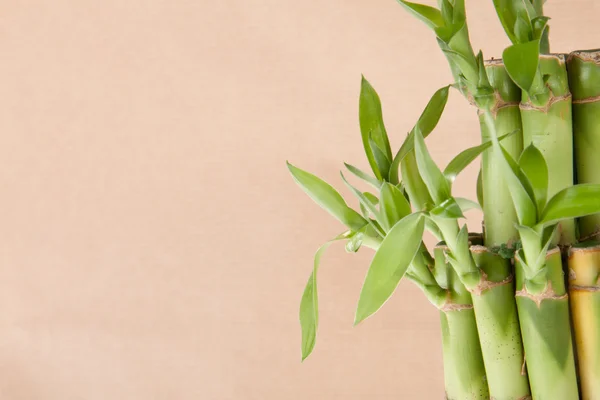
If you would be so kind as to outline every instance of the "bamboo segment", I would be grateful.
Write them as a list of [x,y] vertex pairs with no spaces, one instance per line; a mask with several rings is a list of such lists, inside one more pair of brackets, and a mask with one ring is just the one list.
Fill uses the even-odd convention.
[[[511,197],[498,164],[493,160],[492,151],[488,150],[482,154],[482,173],[484,228],[484,243],[488,248],[506,244],[510,245],[517,237],[517,232],[515,226],[517,220]],[[510,78],[501,60],[486,61],[486,70],[490,83],[494,89],[496,100],[492,108],[492,115],[494,119],[494,126],[496,134],[500,136],[516,131],[513,135],[503,140],[501,144],[504,148],[514,159],[518,159],[523,149],[523,142],[521,130],[521,118],[518,106],[521,98],[521,91]],[[490,130],[485,121],[484,115],[480,113],[480,127],[483,143],[490,141]]]
[[511,265],[509,260],[491,252],[483,246],[472,246],[471,251],[476,263],[482,272],[483,278],[476,290],[471,290],[473,304],[476,311],[476,318],[491,397],[500,400],[512,400],[528,398],[530,391],[527,375],[523,368],[524,358],[524,353],[514,294],[515,289]]
[[[542,153],[547,163],[549,180],[547,197],[550,198],[559,191],[573,185],[573,141],[571,101],[564,55],[542,55],[539,62],[541,72],[547,79],[546,85],[550,88],[550,97],[544,105],[538,106],[531,103],[525,91],[520,105],[523,130],[524,148],[533,143]],[[569,245],[575,243],[576,239],[575,221],[571,220],[563,220],[559,225],[559,237],[554,241],[563,245]]]
[[538,290],[530,289],[524,281],[524,273],[523,266],[517,257],[516,268],[517,290],[516,294],[519,318],[525,351],[526,363],[533,398],[537,400],[568,400],[579,399],[571,334],[568,298],[565,287],[561,255],[557,247],[547,253],[545,266],[547,281],[544,289]]
[[[600,159],[598,155],[600,151],[600,50],[588,50],[586,51],[577,51],[570,54],[567,62],[569,79],[569,83],[573,97],[573,128],[575,152],[575,159],[578,183],[600,183]],[[578,222],[580,237],[584,240],[598,236],[600,229],[600,214],[582,217]]]
[[444,246],[439,246],[434,250],[435,260],[435,275],[439,285],[447,289],[447,298],[445,303],[440,309],[440,316],[442,331],[442,343],[446,400],[462,400],[489,399],[489,393],[474,312],[470,293],[465,288],[451,266],[445,262]]
[[575,339],[577,350],[581,391],[583,400],[600,400],[600,269],[600,244],[596,242],[588,242],[571,248],[569,256],[569,292]]

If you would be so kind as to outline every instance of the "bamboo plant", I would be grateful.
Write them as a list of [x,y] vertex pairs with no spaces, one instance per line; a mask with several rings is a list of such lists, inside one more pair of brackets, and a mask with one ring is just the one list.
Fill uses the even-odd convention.
[[[512,44],[503,51],[502,58],[485,61],[481,50],[476,55],[470,43],[464,0],[438,0],[438,7],[396,0],[433,30],[438,44],[448,61],[456,87],[477,110],[483,144],[459,153],[444,170],[439,169],[428,150],[424,139],[434,130],[446,104],[449,86],[437,91],[399,149],[394,155],[385,129],[379,96],[363,77],[359,106],[359,118],[362,140],[372,175],[346,163],[347,171],[375,188],[375,193],[360,191],[342,175],[343,180],[360,204],[359,212],[350,208],[336,190],[313,175],[289,165],[293,177],[312,198],[350,229],[319,248],[301,303],[302,353],[304,359],[314,348],[318,319],[316,273],[322,253],[335,240],[345,240],[350,253],[366,246],[376,250],[360,294],[355,319],[355,325],[375,314],[393,293],[400,280],[406,277],[420,287],[430,302],[440,310],[446,394],[448,399],[543,400],[600,399],[600,188],[598,153],[600,142],[600,50],[575,51],[568,56],[550,53],[548,17],[543,14],[543,0],[492,0],[500,21]],[[452,183],[457,174],[481,155],[481,168],[477,184],[477,198],[483,212],[483,234],[468,233],[463,214],[476,203],[452,196]],[[430,253],[421,239],[427,230],[441,241]]]
[[[319,178],[290,164],[288,167],[294,179],[309,196],[350,229],[324,244],[316,253],[312,272],[301,300],[300,319],[302,330],[302,360],[306,358],[314,348],[318,323],[317,272],[321,257],[326,248],[335,241],[344,240],[348,251],[357,251],[362,245],[376,250],[359,298],[355,320],[356,325],[375,313],[390,297],[403,276],[419,286],[430,302],[439,309],[442,328],[442,343],[446,394],[449,399],[489,399],[488,386],[474,314],[471,295],[440,252],[441,245],[435,249],[433,258],[420,240],[426,227],[437,237],[441,234],[432,223],[426,224],[425,211],[435,205],[417,169],[414,145],[416,137],[422,139],[422,130],[427,136],[435,127],[447,102],[448,86],[436,92],[398,152],[397,163],[381,163],[376,156],[381,149],[371,136],[374,131],[380,132],[379,143],[389,143],[383,122],[379,97],[370,84],[363,78],[360,97],[359,113],[363,142],[374,176],[346,163],[346,168],[354,175],[378,190],[379,195],[361,191],[347,181],[342,173],[342,179],[360,202],[360,213],[351,209],[335,189]],[[488,148],[489,144],[465,150],[451,161],[445,171],[447,179],[451,181],[480,154]],[[477,206],[474,202],[459,198],[449,204],[449,212],[461,212]],[[403,182],[399,182],[399,168],[402,172]],[[391,169],[382,171],[382,165]]]
[[[508,189],[502,182],[500,169],[485,151],[482,160],[480,201],[484,211],[484,243],[487,249],[478,252],[477,260],[464,261],[456,266],[464,270],[457,271],[472,294],[480,337],[485,338],[482,342],[482,350],[488,377],[491,396],[497,399],[518,399],[529,395],[530,391],[526,375],[523,368],[524,357],[516,305],[514,297],[514,279],[510,263],[511,249],[517,238],[515,226],[516,218]],[[509,77],[501,61],[485,62],[481,51],[475,56],[469,37],[464,0],[440,1],[440,9],[415,3],[398,0],[401,5],[424,22],[434,31],[439,46],[446,56],[455,80],[455,85],[471,103],[477,107],[480,118],[482,142],[490,144],[490,131],[504,135],[517,132],[502,143],[502,147],[514,157],[518,157],[522,149],[521,122],[518,107],[520,96],[519,90]],[[493,116],[490,120],[482,117],[487,111]],[[467,281],[476,276],[477,282]]]

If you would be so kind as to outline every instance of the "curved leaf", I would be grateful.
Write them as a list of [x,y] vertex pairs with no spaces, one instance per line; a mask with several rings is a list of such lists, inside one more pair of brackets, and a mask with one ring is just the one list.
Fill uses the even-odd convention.
[[314,175],[294,166],[287,161],[288,169],[299,186],[320,206],[337,219],[354,231],[358,231],[368,223],[360,214],[349,207],[339,193],[330,185]]
[[448,182],[441,171],[434,162],[426,146],[419,129],[415,129],[415,154],[419,172],[428,189],[430,194],[437,206],[450,197],[450,186]]
[[368,183],[372,186],[377,189],[379,189],[381,185],[381,182],[374,177],[370,175],[356,167],[350,164],[346,163],[344,163],[345,167],[353,174],[360,179]]
[[[486,150],[492,146],[492,141],[488,141],[480,145],[466,149],[455,157],[453,158],[444,171],[444,176],[451,182],[453,182],[457,176],[481,154]],[[514,131],[497,138],[500,142],[505,138],[513,134],[518,131]]]
[[466,198],[457,197],[455,198],[454,198],[456,202],[460,208],[463,214],[464,213],[473,209],[481,210],[481,206],[478,203]]
[[[428,136],[436,127],[446,106],[448,98],[450,86],[446,86],[437,90],[431,98],[423,111],[415,125],[421,132],[424,138]],[[415,128],[413,128],[403,143],[393,160],[390,170],[390,182],[394,184],[398,183],[399,171],[399,166],[406,155],[414,149],[414,132]]]
[[388,231],[400,220],[412,212],[410,205],[401,191],[395,186],[389,183],[384,183],[381,188],[380,195],[380,211],[385,222],[384,229]]
[[450,197],[432,209],[430,212],[433,216],[452,219],[464,218],[461,208],[454,198]]
[[388,137],[383,121],[382,110],[380,99],[376,91],[367,80],[363,76],[361,82],[361,90],[359,100],[359,120],[363,145],[368,160],[375,175],[378,180],[382,180],[384,171],[380,171],[373,154],[369,141],[370,137],[391,161],[392,155]]
[[419,19],[431,28],[433,29],[444,26],[444,20],[441,14],[440,10],[429,6],[410,2],[402,0],[398,0],[398,2]]
[[314,348],[315,344],[318,325],[318,305],[317,282],[317,273],[321,258],[325,251],[333,242],[341,240],[347,239],[349,232],[346,232],[327,242],[320,247],[315,254],[312,272],[307,283],[301,299],[299,314],[302,336],[301,348],[303,361],[310,355]]
[[401,166],[402,178],[405,189],[408,194],[410,202],[415,210],[422,211],[428,209],[433,205],[433,201],[425,184],[419,172],[414,151],[412,151],[401,161]]
[[543,155],[532,143],[522,153],[519,159],[519,166],[531,184],[538,210],[542,210],[544,208],[546,201],[549,177],[547,165]]
[[373,259],[366,276],[360,295],[355,318],[355,325],[361,322],[378,311],[394,292],[398,284],[408,268],[415,255],[419,251],[424,229],[424,220],[421,213],[414,213],[403,218],[392,228],[382,242]]
[[596,184],[579,184],[562,190],[552,197],[548,202],[541,215],[539,225],[548,225],[564,219],[568,219],[577,218],[592,214],[600,213],[600,185]]
[[524,91],[529,92],[534,82],[538,69],[540,50],[540,40],[534,40],[529,42],[515,44],[505,49],[503,53],[503,60],[507,71],[512,80]]

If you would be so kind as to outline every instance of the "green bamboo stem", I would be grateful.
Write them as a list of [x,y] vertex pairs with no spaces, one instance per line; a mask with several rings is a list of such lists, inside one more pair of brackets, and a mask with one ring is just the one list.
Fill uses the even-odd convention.
[[[489,248],[507,244],[509,247],[518,236],[515,226],[517,219],[510,193],[505,182],[498,164],[493,160],[492,151],[488,150],[482,154],[482,171],[484,238],[484,244]],[[514,159],[518,159],[523,149],[523,142],[521,130],[521,118],[519,110],[519,104],[521,97],[521,90],[513,82],[507,73],[501,60],[486,61],[486,71],[491,85],[495,93],[495,103],[491,108],[495,131],[498,136],[504,135],[515,131],[519,131],[501,142],[502,146]],[[490,129],[483,115],[480,111],[480,129],[483,143],[490,141]]]
[[583,400],[600,400],[600,394],[600,259],[600,244],[596,242],[586,242],[570,248],[569,261],[569,292],[572,318],[577,352],[581,392]]
[[545,286],[540,288],[535,285],[526,285],[524,268],[518,256],[516,260],[516,291],[517,304],[526,359],[526,364],[533,398],[537,400],[574,400],[579,399],[571,333],[568,298],[565,286],[561,255],[558,247],[547,252],[545,268],[547,280]]
[[[577,177],[578,183],[600,183],[600,160],[598,156],[600,152],[600,50],[586,50],[584,51],[577,51],[570,54],[567,62],[569,81],[573,98],[573,128]],[[584,240],[598,237],[600,232],[600,213],[579,219],[578,224],[580,237]]]
[[476,263],[482,272],[483,277],[478,287],[471,291],[472,299],[476,314],[477,323],[484,360],[491,394],[494,399],[513,400],[526,398],[530,393],[528,378],[523,366],[524,362],[524,353],[514,294],[515,287],[510,260],[504,258],[491,252],[485,246],[471,246],[471,252]]
[[[524,91],[520,107],[523,129],[524,148],[533,143],[541,151],[546,161],[549,179],[547,197],[550,198],[559,191],[573,185],[573,135],[571,109],[571,95],[569,91],[568,79],[564,55],[559,54],[540,55],[539,66],[542,76],[546,76],[547,80],[546,85],[550,90],[549,97],[541,104],[533,104]],[[562,220],[559,225],[558,236],[554,242],[567,246],[576,242],[576,229],[574,220]]]
[[489,392],[474,312],[470,293],[466,289],[459,279],[452,267],[446,262],[444,252],[445,246],[440,245],[434,249],[435,261],[435,277],[439,284],[447,290],[446,300],[440,308],[440,317],[442,332],[442,343],[446,400],[462,400],[489,399]]

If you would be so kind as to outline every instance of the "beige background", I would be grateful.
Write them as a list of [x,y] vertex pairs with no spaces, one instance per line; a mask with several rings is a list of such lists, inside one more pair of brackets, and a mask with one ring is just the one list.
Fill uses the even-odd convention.
[[[317,246],[342,229],[298,190],[284,167],[287,159],[341,186],[337,175],[342,159],[366,168],[357,125],[357,99],[361,72],[369,78],[383,99],[386,123],[394,146],[398,146],[434,90],[450,81],[446,65],[430,32],[391,0],[217,0],[209,1],[63,0],[59,1],[1,1],[0,12],[0,387],[1,400],[201,399],[205,400],[356,399],[440,399],[443,389],[437,314],[413,286],[402,282],[397,293],[377,316],[352,329],[353,310],[371,253],[366,249],[353,256],[334,246],[324,258],[320,277],[321,324],[316,351],[304,364],[300,363],[297,307]],[[550,0],[546,10],[552,19],[552,42],[556,51],[598,46],[600,6],[592,0]],[[435,157],[444,165],[460,148],[479,142],[474,113],[454,92],[432,148]],[[506,43],[489,1],[469,0],[468,4],[473,42],[489,56],[500,54]],[[457,194],[472,196],[475,168],[469,169],[456,185]]]

